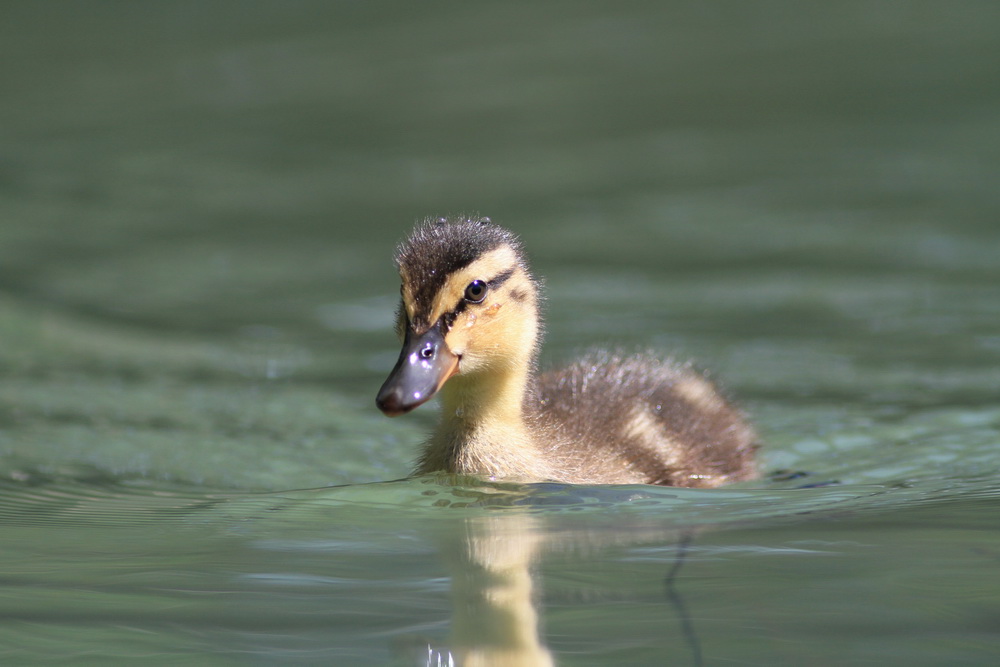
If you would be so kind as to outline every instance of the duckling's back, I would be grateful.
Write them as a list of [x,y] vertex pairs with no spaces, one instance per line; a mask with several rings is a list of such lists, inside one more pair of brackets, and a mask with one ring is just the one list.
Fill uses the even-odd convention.
[[754,453],[757,447],[755,434],[738,409],[731,405],[711,382],[690,367],[641,355],[625,356],[598,351],[576,361],[571,366],[542,374],[536,382],[537,425],[551,435],[540,444],[577,482],[600,481],[604,483],[641,483],[691,487],[711,487],[755,477]]

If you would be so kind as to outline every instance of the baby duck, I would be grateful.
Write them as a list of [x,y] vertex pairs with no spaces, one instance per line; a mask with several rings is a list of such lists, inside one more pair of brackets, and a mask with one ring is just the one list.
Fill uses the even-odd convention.
[[441,420],[419,459],[415,475],[439,471],[481,475],[494,479],[595,484],[652,484],[705,488],[755,477],[756,436],[739,411],[727,402],[707,379],[689,367],[644,356],[594,352],[563,369],[536,375],[535,361],[539,337],[539,286],[530,273],[520,241],[514,234],[484,218],[424,220],[397,250],[396,261],[402,282],[396,329],[403,345],[399,359],[377,395],[376,404],[388,417],[404,414],[440,393]]

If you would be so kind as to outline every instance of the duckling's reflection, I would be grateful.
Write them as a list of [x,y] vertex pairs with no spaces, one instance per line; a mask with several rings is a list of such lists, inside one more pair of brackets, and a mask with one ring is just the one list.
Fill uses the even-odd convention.
[[561,531],[553,536],[538,516],[514,512],[499,512],[490,515],[467,518],[458,540],[446,540],[442,547],[444,557],[451,572],[453,608],[449,649],[434,654],[427,665],[457,665],[463,667],[543,667],[557,664],[541,638],[532,569],[542,553],[548,550],[579,550],[590,552],[599,547],[666,539],[678,542],[677,558],[670,567],[664,583],[666,598],[680,617],[681,628],[696,665],[701,665],[700,647],[682,598],[676,587],[676,577],[691,539],[690,533],[659,528],[638,535],[633,531]]
[[537,556],[543,539],[538,520],[533,516],[514,513],[495,514],[466,519],[464,537],[451,554],[446,554],[452,574],[453,617],[450,644],[453,658],[463,667],[491,667],[510,666],[541,667],[555,665],[554,660],[539,638],[538,615],[534,603],[531,567]]

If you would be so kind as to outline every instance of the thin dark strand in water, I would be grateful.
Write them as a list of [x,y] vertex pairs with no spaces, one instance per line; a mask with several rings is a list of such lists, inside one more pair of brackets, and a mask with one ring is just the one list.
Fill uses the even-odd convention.
[[692,664],[696,667],[703,667],[702,652],[700,642],[683,598],[676,588],[676,578],[687,556],[688,548],[693,540],[693,533],[684,533],[678,542],[676,559],[664,580],[664,586],[667,599],[674,608],[678,616],[681,628],[681,632],[692,653]]

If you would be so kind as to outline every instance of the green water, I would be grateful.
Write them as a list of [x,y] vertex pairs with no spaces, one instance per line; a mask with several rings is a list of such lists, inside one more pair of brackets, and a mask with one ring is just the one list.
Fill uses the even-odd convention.
[[[435,665],[479,653],[502,665],[815,664],[991,665],[1000,653],[1000,261],[1000,8],[993,3],[593,2],[421,3],[215,2],[53,4],[8,1],[0,11],[0,548],[0,659],[4,664]],[[763,434],[765,480],[721,490],[492,484],[437,476],[403,482],[434,409],[390,421],[376,411],[373,397],[399,351],[390,327],[397,288],[391,250],[418,217],[477,211],[521,233],[547,293],[545,365],[597,344],[642,348],[700,361],[746,406]]]

